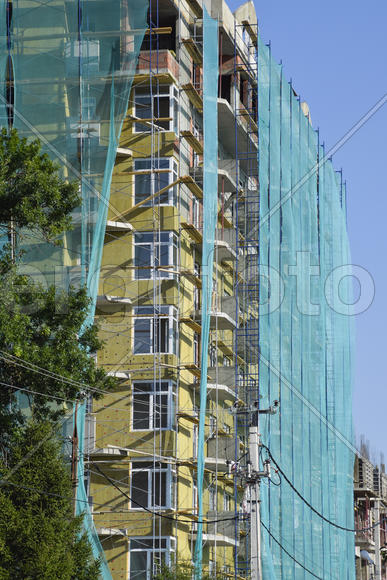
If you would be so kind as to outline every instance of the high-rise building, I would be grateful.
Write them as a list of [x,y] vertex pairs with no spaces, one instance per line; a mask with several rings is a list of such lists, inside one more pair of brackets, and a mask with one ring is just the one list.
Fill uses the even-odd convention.
[[[253,2],[246,2],[233,13],[223,0],[44,0],[0,1],[2,12],[0,122],[17,128],[22,136],[41,138],[46,151],[59,162],[64,176],[78,179],[83,201],[61,248],[29,238],[26,257],[39,279],[59,285],[86,283],[91,300],[89,323],[96,317],[104,343],[96,362],[118,381],[117,389],[74,409],[78,427],[78,512],[89,506],[85,523],[96,555],[101,554],[103,579],[150,580],[160,566],[194,562],[211,576],[276,580],[309,578],[354,580],[353,524],[351,417],[351,300],[345,186],[312,126],[310,113],[260,37]],[[263,445],[253,459],[250,425],[259,430]],[[261,501],[256,503],[252,487],[260,480]]]
[[[115,163],[97,303],[96,316],[106,345],[98,355],[98,363],[121,381],[119,390],[94,403],[89,421],[94,431],[89,445],[90,469],[89,495],[97,506],[93,508],[95,524],[114,578],[150,578],[157,562],[192,561],[198,516],[197,474],[201,367],[202,309],[203,262],[209,258],[203,255],[203,195],[205,175],[203,143],[205,102],[203,9],[198,3],[159,1],[150,3],[148,18],[149,30],[143,41]],[[245,262],[258,257],[258,230],[249,241],[245,232],[254,225],[252,212],[247,223],[245,207],[254,205],[257,226],[257,101],[256,68],[257,20],[252,2],[233,14],[224,1],[212,6],[212,16],[219,16],[219,55],[212,73],[218,100],[218,133],[213,135],[218,151],[213,283],[209,320],[208,372],[204,451],[203,517],[211,523],[204,526],[203,566],[209,572],[232,576],[248,572],[245,523],[236,517],[243,509],[244,489],[230,472],[230,462],[246,464],[248,415],[237,415],[234,411],[241,405],[257,400],[257,358],[244,338],[247,324],[257,331],[258,279],[251,276],[252,267]],[[246,302],[246,276],[250,274],[250,303]]]

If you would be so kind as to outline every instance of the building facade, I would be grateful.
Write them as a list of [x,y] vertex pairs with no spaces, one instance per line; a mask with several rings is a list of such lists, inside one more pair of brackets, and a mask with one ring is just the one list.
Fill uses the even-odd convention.
[[[105,346],[98,355],[98,364],[121,381],[118,391],[93,404],[88,420],[90,439],[88,445],[89,495],[92,499],[94,520],[113,578],[150,579],[160,562],[192,562],[196,536],[198,499],[196,484],[199,416],[200,352],[202,329],[201,294],[202,290],[203,196],[204,167],[203,162],[203,8],[197,3],[162,0],[149,4],[148,29],[142,44],[114,167],[108,219],[104,245],[96,314]],[[249,240],[248,230],[257,224],[257,129],[256,62],[257,24],[253,3],[248,3],[233,14],[223,1],[211,5],[211,15],[219,20],[218,136],[217,220],[215,233],[213,287],[210,317],[203,505],[205,522],[203,533],[203,562],[206,572],[232,576],[248,574],[247,525],[243,520],[244,486],[227,465],[246,462],[248,416],[235,414],[235,408],[257,399],[257,360],[246,340],[248,327],[254,340],[257,334],[257,282],[245,260],[257,258],[258,233]],[[252,211],[247,219],[246,206],[255,204],[255,223]],[[252,299],[247,303],[247,278],[250,273],[249,290]]]
[[[96,555],[103,555],[103,579],[150,580],[162,564],[191,563],[195,558],[195,541],[204,528],[200,548],[204,571],[227,578],[246,578],[262,559],[264,580],[310,578],[354,580],[353,537],[332,526],[329,521],[353,529],[351,418],[351,336],[348,312],[351,295],[345,282],[341,287],[342,304],[331,273],[349,264],[345,219],[345,187],[312,126],[309,112],[258,33],[254,3],[246,2],[233,13],[224,1],[170,0],[0,1],[3,29],[0,39],[3,87],[0,112],[2,126],[17,128],[21,136],[40,138],[46,152],[58,162],[65,177],[79,180],[83,201],[61,248],[32,238],[26,244],[26,258],[38,279],[66,288],[71,284],[86,284],[92,302],[88,323],[97,320],[103,345],[96,362],[118,381],[117,389],[74,409],[79,432],[77,510],[87,512],[85,523]],[[261,485],[262,558],[250,554],[251,469],[248,434],[251,422],[260,423],[262,469],[270,451],[279,466]],[[208,18],[218,28],[210,43],[205,24]],[[302,279],[309,264],[320,273]],[[320,304],[317,316],[307,309]],[[211,211],[205,210],[208,199],[214,200]],[[209,147],[217,153],[208,160]],[[204,468],[203,487],[198,473]],[[215,187],[208,183],[215,172]]]
[[386,534],[387,496],[387,477],[384,464],[376,465],[370,461],[367,446],[362,444],[360,453],[356,454],[354,472],[355,528],[360,531],[356,532],[355,541],[356,569],[356,580],[369,580],[373,578],[379,578],[383,580],[387,577],[387,538]]

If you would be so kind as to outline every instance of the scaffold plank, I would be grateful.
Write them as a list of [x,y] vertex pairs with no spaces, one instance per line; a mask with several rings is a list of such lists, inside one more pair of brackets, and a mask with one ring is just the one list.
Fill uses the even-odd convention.
[[187,232],[192,241],[197,244],[201,244],[203,242],[203,238],[202,233],[198,230],[194,224],[186,223],[188,222],[182,222],[181,225],[182,229]]
[[182,85],[181,89],[187,93],[188,98],[193,106],[200,112],[204,111],[203,110],[203,100],[201,96],[198,91],[190,81],[189,83]]
[[188,188],[198,199],[202,199],[203,197],[203,191],[202,189],[193,178],[192,176],[186,175],[187,176],[182,176],[180,179],[181,183],[185,184]]
[[203,61],[203,56],[201,51],[198,45],[193,38],[185,38],[187,39],[182,39],[181,42],[185,48],[186,48],[194,63],[198,65],[201,65]]
[[189,130],[183,130],[185,131],[181,131],[181,136],[185,138],[185,139],[195,152],[199,155],[203,155],[203,145],[201,141]]

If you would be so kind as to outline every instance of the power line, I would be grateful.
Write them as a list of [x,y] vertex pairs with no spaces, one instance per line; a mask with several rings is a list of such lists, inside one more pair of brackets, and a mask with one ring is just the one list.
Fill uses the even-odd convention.
[[[1,356],[0,354],[0,359],[1,359],[10,364],[14,364],[15,365],[37,373],[52,379],[56,379],[68,384],[74,387],[82,388],[89,391],[98,393],[102,394],[111,395],[115,393],[101,389],[98,389],[87,384],[65,377],[64,376],[39,366],[35,364],[0,350]],[[23,361],[24,365],[20,363]]]
[[226,521],[234,521],[240,517],[238,515],[230,518],[217,519],[217,520],[200,521],[184,519],[177,517],[165,515],[149,509],[133,499],[117,485],[113,479],[103,472],[95,462],[91,461],[92,464],[103,477],[108,481],[123,495],[132,503],[143,509],[147,512],[153,515],[166,519],[178,522],[189,523],[194,523],[209,524],[218,523]]
[[381,524],[383,520],[380,520],[371,526],[365,528],[355,529],[349,528],[338,524],[328,519],[309,503],[295,487],[283,471],[275,460],[269,449],[266,445],[262,444],[261,445],[267,452],[270,458],[273,462],[285,480],[302,501],[319,517],[327,523],[341,530],[353,533],[366,531],[371,530]]
[[66,402],[76,403],[76,401],[75,400],[67,399],[61,397],[48,394],[39,392],[21,387],[9,384],[10,383],[0,382],[0,385],[20,391],[40,396],[47,397],[49,398]]
[[294,562],[300,566],[307,572],[315,578],[319,580],[323,580],[325,579],[317,575],[313,572],[307,568],[299,561],[288,551],[284,548],[284,547],[279,541],[270,531],[262,521],[261,520],[261,525],[275,542]]

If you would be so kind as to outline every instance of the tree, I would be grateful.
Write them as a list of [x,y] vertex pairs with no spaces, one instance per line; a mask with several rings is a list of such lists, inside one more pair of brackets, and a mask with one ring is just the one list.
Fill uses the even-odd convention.
[[[82,518],[72,518],[72,493],[69,470],[60,451],[60,440],[51,438],[58,421],[71,408],[74,400],[81,401],[92,394],[97,397],[105,390],[114,388],[117,382],[96,365],[91,355],[101,346],[95,326],[85,327],[90,301],[84,288],[59,292],[53,287],[45,289],[22,274],[19,267],[21,255],[16,255],[13,243],[0,251],[0,425],[0,579],[92,580],[98,577],[99,563],[93,561],[90,544],[85,536],[81,535]],[[19,139],[15,131],[0,134],[0,222],[9,226],[11,238],[17,229],[35,230],[48,241],[53,241],[71,225],[70,211],[79,203],[78,185],[62,180],[58,175],[58,168],[47,156],[40,153],[40,144]],[[20,395],[28,400],[28,407],[23,410]]]
[[17,274],[13,266],[10,270],[0,272],[0,283],[2,290],[0,297],[0,381],[2,385],[0,389],[0,448],[6,451],[10,432],[25,422],[25,416],[19,410],[17,395],[21,394],[28,399],[30,412],[35,420],[56,420],[65,413],[75,399],[82,400],[93,394],[97,399],[103,391],[114,388],[117,383],[115,378],[107,376],[103,369],[97,367],[91,355],[102,345],[98,339],[96,325],[86,328],[80,333],[88,314],[89,301],[85,289],[71,289],[67,292],[56,293],[54,286],[46,290],[34,284],[26,277]]
[[71,211],[80,204],[80,199],[77,182],[70,182],[61,178],[58,173],[60,167],[45,154],[41,153],[41,145],[39,140],[29,141],[19,138],[16,130],[8,131],[4,128],[0,134],[0,223],[9,224],[13,231],[18,228],[27,228],[36,232],[48,241],[52,241],[58,236],[71,227]]
[[[69,472],[64,463],[59,439],[52,435],[52,425],[48,423],[40,423],[32,422],[12,435],[11,442],[12,453],[7,466],[0,461],[0,470],[2,481],[0,488],[0,580],[94,580],[98,578],[99,570],[99,562],[94,560],[90,546],[85,536],[81,534],[82,518],[73,518],[71,504],[72,494]],[[12,469],[21,462],[16,472],[12,475]]]
[[[0,258],[0,372],[0,449],[5,450],[12,427],[19,427],[24,419],[19,410],[16,395],[18,388],[28,398],[30,410],[36,420],[57,419],[75,398],[79,400],[100,390],[112,389],[117,382],[96,365],[91,357],[101,345],[98,339],[96,327],[83,328],[87,317],[90,303],[85,288],[71,289],[62,293],[52,286],[47,290],[20,274],[19,264],[22,256],[16,256],[9,246],[4,246]],[[39,142],[19,138],[15,130],[0,132],[0,223],[12,220],[15,228],[25,227],[37,230],[48,240],[60,234],[71,225],[70,211],[80,202],[77,183],[68,183],[59,177],[57,165],[40,152],[41,147]],[[42,367],[45,372],[39,371],[38,367]],[[33,372],[30,365],[35,365]]]

